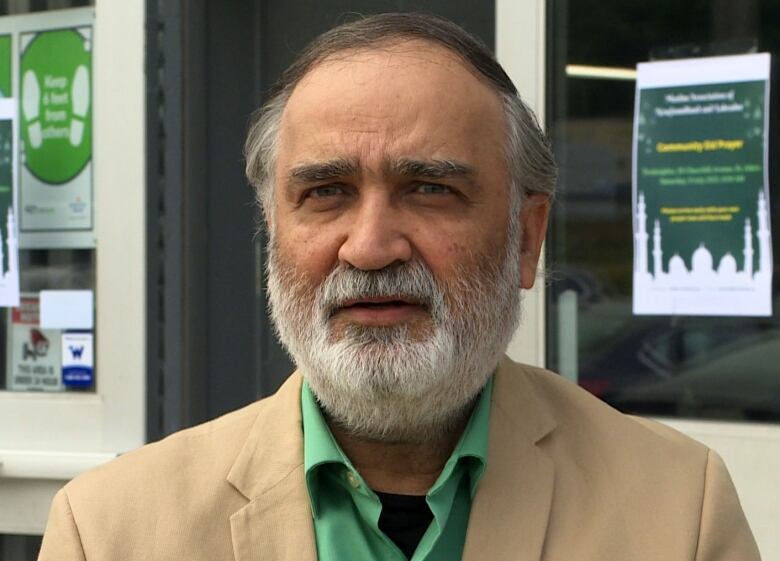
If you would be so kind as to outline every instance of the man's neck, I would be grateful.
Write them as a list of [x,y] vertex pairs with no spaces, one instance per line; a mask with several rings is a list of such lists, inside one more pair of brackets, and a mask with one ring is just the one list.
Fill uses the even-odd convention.
[[436,441],[421,443],[394,443],[368,440],[357,438],[344,428],[327,419],[331,431],[339,445],[371,489],[380,492],[407,495],[426,495],[437,479],[465,429],[471,412],[471,407],[459,422],[455,424],[453,430]]

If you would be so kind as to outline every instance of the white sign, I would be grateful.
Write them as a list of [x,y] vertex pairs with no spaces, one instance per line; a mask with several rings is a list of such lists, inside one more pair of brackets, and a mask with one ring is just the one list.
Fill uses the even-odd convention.
[[40,321],[42,326],[46,328],[69,329],[92,329],[94,322],[94,313],[93,309],[94,293],[90,290],[42,290],[40,294]]
[[41,328],[39,324],[39,304],[37,296],[26,294],[21,299],[19,307],[10,309],[7,334],[7,389],[19,391],[61,391],[63,387],[61,375],[61,334],[59,330]]
[[62,379],[64,384],[68,386],[86,387],[92,385],[94,381],[94,360],[93,337],[92,333],[84,333],[64,332],[62,336]]

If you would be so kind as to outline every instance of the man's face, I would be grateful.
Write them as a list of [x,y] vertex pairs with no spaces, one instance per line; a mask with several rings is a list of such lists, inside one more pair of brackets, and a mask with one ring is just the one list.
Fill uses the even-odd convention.
[[[496,364],[496,347],[502,353],[516,322],[517,292],[532,283],[538,251],[521,266],[518,262],[522,249],[519,235],[509,240],[510,231],[533,214],[510,217],[510,181],[505,156],[506,123],[500,97],[474,76],[454,54],[423,42],[411,41],[379,49],[349,53],[324,61],[307,74],[292,93],[282,119],[274,178],[273,208],[267,210],[272,237],[269,287],[274,316],[281,335],[327,411],[349,425],[346,410],[356,409],[359,402],[371,402],[369,409],[381,409],[371,398],[419,408],[435,397],[451,401],[450,407],[463,407],[472,399]],[[486,349],[473,366],[461,355],[471,343]],[[339,360],[320,359],[340,344]],[[371,430],[361,427],[370,435],[397,433],[392,430]],[[343,403],[332,403],[355,389],[358,393]],[[445,410],[434,423],[456,413]],[[306,331],[317,332],[319,323],[323,334],[319,339]],[[485,335],[496,335],[487,343],[480,339]],[[457,377],[451,370],[466,368]],[[392,406],[381,414],[392,416]]]
[[[408,42],[391,48],[347,54],[317,66],[304,78],[292,94],[284,114],[275,172],[275,207],[272,212],[278,249],[312,279],[321,279],[339,263],[347,263],[359,269],[375,270],[416,257],[422,259],[440,280],[448,278],[475,253],[497,254],[504,246],[507,231],[509,183],[504,153],[505,121],[500,98],[466,69],[455,56],[422,42]],[[358,310],[346,314],[357,321],[381,322],[412,318],[414,311],[392,310],[369,313]],[[444,177],[426,177],[415,170],[429,165],[441,171]],[[464,168],[448,175],[443,162],[451,162]]]

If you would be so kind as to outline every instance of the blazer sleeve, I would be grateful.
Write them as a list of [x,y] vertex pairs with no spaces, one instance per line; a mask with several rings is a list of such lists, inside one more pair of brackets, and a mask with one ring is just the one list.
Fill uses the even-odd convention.
[[698,544],[695,561],[760,561],[760,554],[740,504],[738,495],[724,463],[718,454],[710,449],[707,464]]
[[86,561],[79,534],[65,489],[61,489],[54,497],[50,511],[46,529],[44,535],[38,561]]

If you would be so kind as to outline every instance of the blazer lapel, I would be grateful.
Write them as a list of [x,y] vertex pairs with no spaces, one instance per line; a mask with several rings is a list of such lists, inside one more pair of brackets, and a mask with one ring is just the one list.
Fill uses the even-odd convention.
[[233,514],[230,519],[232,541],[236,561],[316,561],[316,550],[312,518],[303,469],[303,442],[300,406],[301,376],[295,372],[273,397],[269,398],[260,411],[253,427],[227,478],[230,483],[249,500],[248,504]]
[[236,561],[316,561],[317,558],[311,513],[302,470],[296,470],[276,486],[238,511],[230,518],[231,530]]
[[550,413],[541,407],[534,395],[533,383],[523,373],[506,371],[518,369],[505,359],[499,367],[495,378],[491,411],[489,446],[487,468],[474,498],[462,561],[496,560],[537,561],[541,558],[549,519],[554,487],[554,463],[539,445],[540,441],[555,428],[555,422]]

